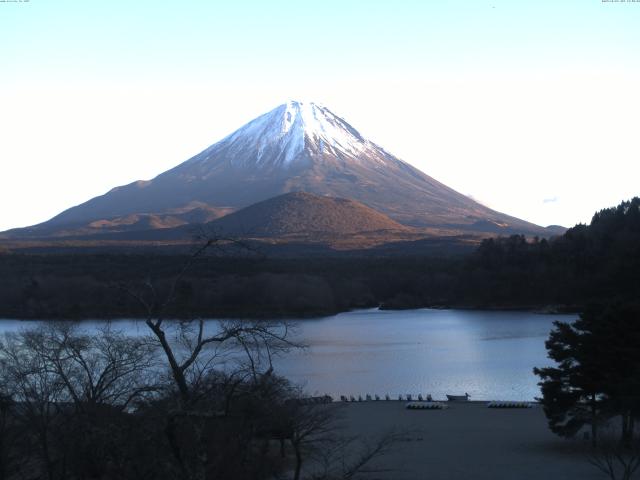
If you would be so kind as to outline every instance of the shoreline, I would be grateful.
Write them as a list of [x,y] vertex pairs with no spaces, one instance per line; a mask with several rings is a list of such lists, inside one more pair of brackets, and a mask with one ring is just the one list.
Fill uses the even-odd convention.
[[[274,315],[253,315],[240,313],[234,314],[229,313],[212,316],[184,317],[173,317],[169,320],[178,321],[183,321],[203,319],[208,320],[230,319],[239,320],[263,320],[267,321],[280,320],[317,320],[342,314],[372,311],[387,312],[406,312],[422,310],[442,310],[449,311],[453,310],[487,312],[499,312],[506,313],[510,312],[529,313],[543,315],[578,315],[580,310],[561,306],[527,306],[523,307],[513,306],[480,306],[476,307],[467,305],[459,306],[452,305],[442,306],[437,305],[406,308],[385,308],[383,304],[376,307],[368,307],[349,309],[318,313],[299,313],[293,312]],[[116,321],[137,320],[144,321],[147,316],[133,314],[129,316],[98,316],[100,315],[77,317],[48,317],[32,316],[28,317],[12,316],[0,316],[0,322],[7,321],[34,322],[45,321],[68,321],[72,322],[95,321]]]
[[367,404],[371,403],[376,404],[395,404],[402,403],[406,405],[408,403],[435,403],[449,405],[486,405],[494,402],[517,403],[525,403],[530,404],[535,407],[538,407],[542,404],[536,400],[504,400],[499,398],[487,400],[448,401],[450,400],[439,398],[434,398],[431,400],[420,400],[413,396],[411,400],[404,398],[400,400],[395,396],[386,401],[384,398],[367,400],[364,398],[360,400],[351,401],[351,400],[344,401],[339,398],[332,397],[329,395],[332,399],[331,404],[344,404],[348,405],[357,404]]

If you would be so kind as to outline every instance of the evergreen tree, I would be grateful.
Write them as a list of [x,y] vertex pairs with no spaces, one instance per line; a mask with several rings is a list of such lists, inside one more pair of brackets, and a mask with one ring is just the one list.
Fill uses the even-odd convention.
[[602,388],[607,398],[607,408],[611,415],[620,416],[622,423],[621,427],[622,441],[625,446],[630,446],[633,439],[634,421],[640,414],[640,309],[635,306],[627,305],[619,305],[611,307],[595,309],[585,312],[583,319],[586,328],[590,329],[600,345],[599,360],[601,370],[604,374]]
[[549,357],[557,363],[556,367],[534,368],[534,373],[541,377],[542,404],[551,429],[556,434],[569,437],[575,435],[584,425],[590,425],[594,444],[597,436],[597,424],[617,415],[622,419],[622,441],[629,445],[633,437],[634,420],[640,413],[640,313],[637,307],[626,305],[610,306],[591,306],[572,324],[557,322],[546,343]]

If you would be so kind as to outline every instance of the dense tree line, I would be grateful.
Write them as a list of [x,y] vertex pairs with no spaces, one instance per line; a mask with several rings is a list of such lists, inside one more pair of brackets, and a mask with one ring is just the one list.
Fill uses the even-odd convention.
[[581,308],[594,301],[608,302],[636,298],[640,295],[640,209],[640,198],[636,197],[613,208],[602,210],[594,215],[590,225],[578,225],[570,229],[562,236],[549,240],[528,240],[521,236],[485,240],[470,259],[466,267],[467,275],[462,276],[460,280],[466,282],[462,288],[468,301],[482,303],[489,300],[497,305],[512,303],[516,305],[566,305]]
[[[177,288],[177,300],[171,307],[170,316],[185,318],[196,316],[215,317],[224,316],[269,317],[323,315],[355,308],[376,307],[385,302],[407,299],[413,304],[422,305],[450,298],[455,261],[427,258],[290,259],[203,257],[181,280]],[[122,287],[142,286],[147,279],[152,279],[159,290],[166,292],[185,260],[185,255],[0,255],[0,316],[7,318],[44,319],[109,318],[141,316],[137,303]]]
[[[264,317],[319,315],[365,307],[406,308],[437,306],[492,308],[544,308],[548,306],[579,311],[590,301],[632,298],[640,295],[640,199],[635,199],[596,213],[590,225],[577,225],[561,236],[547,240],[514,236],[484,240],[472,254],[452,256],[412,256],[410,248],[405,256],[369,256],[273,258],[256,255],[203,257],[181,280],[171,315],[175,317],[205,316]],[[0,254],[0,316],[11,318],[109,318],[138,316],[139,312],[135,301],[120,287],[143,283],[150,277],[160,290],[167,289],[185,261],[185,255],[165,254],[104,254]]]
[[[544,264],[561,266],[552,278],[562,278],[565,284],[557,281],[551,284],[558,288],[555,298],[571,298],[583,305],[579,319],[572,323],[557,322],[546,343],[549,356],[556,364],[552,367],[533,369],[540,378],[541,400],[551,430],[560,436],[572,437],[588,427],[593,447],[589,461],[611,479],[631,479],[640,466],[640,440],[636,425],[640,414],[640,273],[640,199],[635,198],[616,207],[598,212],[589,226],[580,225],[570,230],[562,237],[542,247],[537,243],[517,246],[515,252],[529,251],[524,258],[547,256]],[[494,245],[488,245],[488,254],[495,254]]]

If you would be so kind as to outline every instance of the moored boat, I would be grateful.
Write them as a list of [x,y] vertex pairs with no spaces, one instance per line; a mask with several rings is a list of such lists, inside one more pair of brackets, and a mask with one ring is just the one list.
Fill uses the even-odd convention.
[[470,397],[471,396],[467,393],[463,394],[465,395],[452,395],[446,394],[448,401],[468,401]]

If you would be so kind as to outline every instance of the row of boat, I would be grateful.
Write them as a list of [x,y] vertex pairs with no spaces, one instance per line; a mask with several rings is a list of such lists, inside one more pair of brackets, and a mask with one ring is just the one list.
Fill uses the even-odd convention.
[[[369,393],[363,398],[360,394],[358,397],[341,395],[340,400],[345,402],[379,401],[383,399],[378,395],[371,396]],[[423,397],[423,394],[418,394],[416,398],[411,394],[407,394],[405,395],[399,394],[397,398],[398,401],[406,401],[410,402],[414,401],[423,402],[433,402],[433,397],[429,394]],[[469,401],[470,396],[467,392],[463,395],[446,395],[448,401]],[[391,395],[387,394],[383,397],[385,401],[392,401]]]

